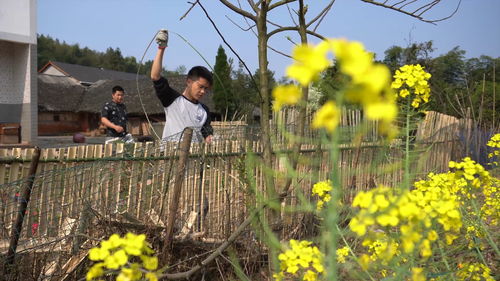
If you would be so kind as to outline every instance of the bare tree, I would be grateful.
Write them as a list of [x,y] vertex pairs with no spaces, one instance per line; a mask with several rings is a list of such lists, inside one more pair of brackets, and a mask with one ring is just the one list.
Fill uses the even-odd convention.
[[[268,71],[268,48],[284,55],[283,53],[269,46],[269,40],[272,36],[284,32],[298,32],[301,44],[308,44],[308,35],[323,39],[322,35],[317,32],[318,27],[327,15],[336,0],[331,0],[315,15],[307,21],[306,16],[308,9],[303,0],[247,0],[246,9],[242,7],[240,0],[218,0],[222,4],[235,13],[243,17],[249,28],[240,28],[245,31],[252,31],[257,38],[258,59],[259,63],[259,82],[258,89],[260,97],[262,141],[263,145],[263,163],[268,167],[272,167],[272,151],[270,131],[271,107],[271,101]],[[382,1],[366,0],[358,0],[393,10],[418,19],[424,22],[433,23],[447,19],[454,15],[460,6],[461,0],[459,0],[456,9],[449,15],[435,20],[426,18],[426,13],[439,4],[442,0],[386,0]],[[268,193],[269,199],[275,203],[287,196],[289,190],[290,182],[286,183],[284,188],[279,193],[274,184],[274,178],[270,172],[265,177],[265,189]],[[269,12],[279,8],[286,8],[291,18],[292,25],[282,25],[271,21],[268,17]],[[238,57],[240,61],[244,63],[225,40],[201,3],[201,0],[196,0],[181,19],[185,17],[194,6],[198,4],[203,10],[223,40]],[[302,107],[297,122],[299,135],[303,134],[306,109]],[[301,142],[295,144],[292,159],[292,166],[296,167]],[[308,88],[302,88],[305,100],[308,95]],[[291,3],[298,3],[298,9],[294,11],[291,7]],[[245,64],[245,69],[252,75]],[[271,201],[269,205],[275,205]]]
[[[332,6],[335,0],[331,0],[318,14],[313,17],[310,21],[306,22],[304,16],[306,12],[306,8],[301,0],[301,5],[295,13],[299,18],[299,23],[301,14],[302,15],[303,24],[296,24],[292,18],[293,25],[287,26],[275,23],[268,19],[268,13],[280,7],[285,7],[293,17],[293,13],[290,9],[290,4],[299,0],[286,0],[276,1],[262,0],[256,1],[248,0],[248,10],[243,9],[239,1],[235,4],[227,0],[220,0],[221,3],[234,12],[244,17],[249,24],[250,29],[255,32],[258,42],[259,79],[260,83],[258,86],[261,97],[260,103],[261,111],[261,123],[263,150],[263,159],[264,165],[271,167],[272,159],[272,152],[269,121],[271,117],[270,107],[271,101],[268,76],[266,75],[268,71],[268,56],[269,40],[272,36],[285,31],[293,31],[297,32],[302,29],[301,43],[306,43],[307,39],[305,33],[323,39],[323,36],[315,31]],[[277,200],[278,193],[274,185],[274,180],[271,174],[266,176],[266,189],[271,199]]]
[[457,4],[455,10],[451,12],[447,15],[439,18],[433,19],[427,18],[428,12],[443,2],[445,1],[440,0],[386,0],[382,1],[368,0],[361,0],[361,1],[379,6],[393,10],[421,20],[421,21],[435,24],[437,22],[445,20],[451,18],[458,10],[462,0],[456,0]]
[[[277,1],[265,0],[248,0],[244,9],[240,0],[233,1],[227,0],[219,0],[219,2],[237,14],[242,16],[248,24],[247,30],[251,30],[256,35],[258,42],[258,53],[260,84],[258,85],[261,98],[261,117],[262,139],[264,147],[264,164],[270,167],[272,150],[271,146],[269,121],[271,116],[270,108],[271,98],[269,95],[269,83],[267,74],[268,70],[268,48],[282,54],[283,53],[269,46],[269,39],[274,35],[284,32],[294,31],[299,32],[301,44],[307,43],[307,35],[311,35],[323,40],[323,36],[317,32],[319,26],[330,10],[336,0],[331,0],[316,14],[311,16],[309,20],[306,20],[307,6],[304,1],[292,0],[281,0]],[[427,13],[442,2],[439,0],[359,0],[361,1],[393,10],[416,18],[422,21],[433,23],[449,18],[458,10],[461,0],[457,0],[457,4],[456,8],[450,15],[437,19],[430,19],[426,18]],[[291,24],[285,25],[271,21],[268,17],[268,13],[279,8],[286,8],[291,17]],[[275,190],[272,177],[268,176],[266,180],[267,189],[274,198],[277,194]],[[303,117],[298,123],[299,135],[303,127]],[[299,3],[298,9],[294,11],[289,6],[294,3]],[[304,89],[304,97],[307,98],[307,90]],[[284,192],[279,195],[286,195],[287,187]],[[193,5],[202,1],[198,0]],[[293,18],[298,17],[298,22]],[[301,113],[299,116],[304,117]]]
[[[306,16],[308,9],[303,0],[281,0],[277,1],[265,0],[247,0],[244,8],[241,1],[220,0],[218,1],[235,13],[243,17],[248,27],[241,30],[251,31],[256,35],[258,44],[259,78],[258,92],[260,96],[261,122],[263,153],[263,164],[271,168],[272,160],[272,151],[269,120],[271,119],[271,109],[270,83],[268,75],[268,48],[281,54],[283,53],[269,46],[269,41],[272,36],[284,32],[298,32],[300,36],[300,44],[306,44],[308,35],[323,39],[322,35],[317,32],[319,26],[330,10],[336,0],[330,0],[317,14],[313,15],[307,21]],[[364,2],[393,10],[416,18],[422,21],[432,23],[446,19],[453,16],[462,1],[458,0],[457,8],[449,15],[435,20],[425,18],[426,14],[439,4],[442,0],[359,0]],[[281,192],[276,189],[272,175],[268,173],[265,178],[266,187],[269,197],[274,200],[283,199],[288,193],[291,182],[288,180]],[[267,17],[269,13],[277,8],[286,9],[290,16],[291,24],[286,25],[274,22]],[[299,137],[302,133],[304,126],[305,109],[301,109],[297,126]],[[294,153],[291,160],[292,168],[296,166],[300,143],[296,143],[293,148]],[[201,4],[201,0],[191,3],[193,8],[197,3],[202,8],[208,18],[208,13]],[[290,5],[298,2],[298,9],[294,10]],[[304,87],[303,91],[305,100],[308,94],[307,89]],[[209,18],[213,25],[225,41],[214,22]],[[187,15],[188,11],[181,19]],[[247,71],[251,74],[247,67]]]

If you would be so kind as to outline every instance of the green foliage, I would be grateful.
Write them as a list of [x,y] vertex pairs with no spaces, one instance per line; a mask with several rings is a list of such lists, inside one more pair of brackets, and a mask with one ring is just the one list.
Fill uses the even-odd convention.
[[258,96],[259,98],[258,90],[253,83],[251,78],[244,68],[242,63],[240,62],[237,69],[232,71],[232,86],[233,92],[236,98],[238,110],[242,115],[250,116],[255,107],[259,105]]
[[430,55],[434,50],[432,41],[428,41],[423,43],[412,43],[409,47],[405,48],[398,46],[393,46],[389,48],[384,52],[385,56],[382,62],[387,65],[392,72],[393,72],[400,67],[407,64],[419,64],[427,68],[428,63],[430,59]]
[[319,99],[319,104],[324,104],[328,100],[334,99],[335,95],[343,88],[345,87],[348,81],[347,77],[339,71],[339,66],[337,61],[333,61],[335,62],[321,74],[321,79],[317,82],[315,84],[324,95]]
[[[268,94],[272,99],[272,91],[275,87],[277,85],[276,80],[274,77],[274,72],[268,69],[266,73],[267,74],[268,84],[268,88],[269,92]],[[260,90],[261,81],[260,74],[259,76],[260,69],[256,69],[254,75],[255,82],[258,86]],[[257,92],[257,100],[260,104],[261,100],[259,94]],[[272,104],[271,102],[270,107],[271,109]]]
[[499,114],[495,114],[500,105],[498,90],[499,83],[497,82],[500,72],[497,67],[500,63],[500,58],[492,58],[487,56],[465,59],[466,52],[457,46],[443,55],[432,58],[431,55],[434,49],[431,41],[421,43],[415,43],[406,48],[398,46],[392,46],[385,51],[385,58],[381,61],[393,71],[406,64],[420,64],[432,75],[430,82],[432,94],[432,98],[425,109],[443,113],[461,118],[466,117],[472,118],[478,122],[478,126],[485,127],[490,127],[500,122]]
[[231,71],[225,51],[222,46],[219,46],[214,67],[214,75],[213,96],[213,100],[215,105],[215,109],[222,114],[224,120],[228,120],[233,118],[237,110],[237,105],[236,98],[233,93],[231,77]]
[[56,61],[93,67],[105,68],[107,69],[132,73],[138,73],[148,75],[151,69],[152,61],[147,61],[142,64],[138,63],[135,57],[123,57],[120,49],[109,48],[103,53],[92,50],[87,47],[81,48],[78,44],[70,45],[64,42],[61,43],[58,39],[54,39],[49,36],[39,35],[37,43],[38,43],[38,65],[40,68],[50,61]]

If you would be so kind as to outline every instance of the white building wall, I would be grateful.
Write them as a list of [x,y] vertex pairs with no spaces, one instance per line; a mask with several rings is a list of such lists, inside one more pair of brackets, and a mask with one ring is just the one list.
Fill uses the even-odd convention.
[[37,39],[36,34],[36,0],[0,0],[1,3],[0,8],[0,123],[20,123],[22,130],[21,134],[23,142],[36,143],[37,131],[38,126],[37,121],[37,60],[36,43]]
[[52,66],[50,66],[46,68],[43,72],[44,74],[56,76],[66,76],[65,74],[60,71],[56,68]]

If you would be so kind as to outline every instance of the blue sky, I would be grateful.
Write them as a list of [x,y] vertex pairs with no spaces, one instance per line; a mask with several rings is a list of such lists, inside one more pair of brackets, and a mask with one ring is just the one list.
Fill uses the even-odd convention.
[[[229,57],[236,58],[224,44],[200,8],[196,6],[182,21],[178,20],[191,6],[188,1],[172,0],[38,0],[38,33],[51,36],[69,44],[77,44],[99,51],[105,51],[108,47],[119,48],[124,56],[135,56],[139,61],[158,28],[166,28],[183,36],[189,43],[184,42],[180,37],[172,34],[164,61],[165,68],[173,70],[181,64],[189,68],[195,65],[205,65],[204,59],[213,66],[218,46],[223,45]],[[463,0],[458,12],[451,18],[436,25],[429,24],[399,13],[356,0],[336,0],[328,16],[319,27],[318,32],[326,37],[342,37],[363,42],[368,50],[376,53],[378,58],[382,58],[385,50],[391,46],[396,45],[405,47],[412,42],[421,42],[433,40],[436,49],[432,56],[444,54],[457,46],[466,51],[466,57],[477,57],[484,55],[500,58],[500,0]],[[247,25],[242,18],[214,0],[201,0],[205,7],[231,46],[235,49],[252,71],[258,66],[257,53],[257,40],[250,31],[245,31],[231,22],[228,18],[243,27]],[[287,65],[291,63],[290,59],[269,50],[269,68],[275,72],[277,80],[282,76]],[[270,41],[271,46],[285,53],[291,53],[292,43],[285,38],[290,35],[297,43],[295,32],[276,34]],[[459,0],[443,0],[441,4],[428,13],[427,17],[433,19],[448,15],[454,10]],[[290,25],[291,21],[285,8],[271,14],[269,19],[282,25]],[[329,2],[326,0],[305,0],[311,6],[308,13],[309,17]],[[146,54],[145,60],[153,60],[155,49],[153,45]],[[314,43],[318,40],[311,38]]]

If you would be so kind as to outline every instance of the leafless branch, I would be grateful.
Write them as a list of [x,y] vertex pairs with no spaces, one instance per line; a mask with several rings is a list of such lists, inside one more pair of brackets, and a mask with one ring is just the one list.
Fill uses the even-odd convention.
[[256,3],[255,4],[257,7],[261,5],[263,0],[260,0]]
[[291,58],[293,57],[289,55],[276,49],[272,47],[268,44],[267,47],[271,50],[279,54],[289,58]]
[[286,39],[291,43],[294,45],[298,45],[298,43],[294,42],[291,37],[287,36]]
[[335,1],[336,0],[331,0],[329,4],[315,17],[307,24],[306,23],[306,27],[307,27],[311,26],[314,22],[319,21],[313,29],[313,31],[316,31],[322,21],[327,14],[330,10]]
[[274,26],[278,28],[282,28],[282,26],[273,22],[272,22],[268,20],[266,20],[267,24],[268,22],[269,24]]
[[[256,37],[257,35],[253,29],[254,26],[255,28],[255,23],[254,25],[250,25],[245,17],[244,18],[244,19],[248,26],[248,28],[245,28],[241,26],[235,22],[230,18],[227,16],[225,17],[232,23],[239,28],[244,31],[248,31],[250,30]],[[291,56],[272,47],[268,44],[268,48],[273,51],[279,54],[289,58],[293,58]]]
[[283,5],[297,1],[298,0],[282,0],[280,1],[279,1],[270,5],[268,9],[268,11],[272,11],[271,10],[280,6]]
[[[227,46],[228,46],[233,53],[243,65],[244,67],[247,71],[254,85],[257,85],[252,73],[249,69],[245,62],[243,60],[239,55],[226,40],[225,38],[220,31],[202,4],[198,0],[198,4],[205,14],[209,21],[210,21],[214,28],[225,44]],[[258,92],[260,99],[262,99],[262,95],[259,90]],[[226,0],[221,0],[222,3],[222,1],[227,2]],[[234,8],[238,9],[240,8],[236,7]],[[255,88],[258,89],[258,87]]]
[[254,33],[253,28],[255,27],[255,23],[254,25],[248,25],[248,27],[246,28],[243,27],[238,24],[229,17],[226,15],[225,17],[232,23],[237,27],[241,29],[243,31],[252,31],[255,35],[255,31]]
[[292,13],[291,9],[287,3],[286,5],[287,9],[289,13],[291,19],[294,24],[294,25],[298,25],[295,20],[295,18]]
[[[413,0],[411,1],[406,3],[399,8],[404,8],[406,6],[419,0]],[[388,1],[383,2],[385,3]]]
[[[276,29],[268,33],[268,37],[272,37],[271,36],[281,32],[288,31],[298,31],[299,29],[300,28],[296,26],[294,27],[285,27]],[[310,35],[314,36],[324,41],[325,37],[313,31],[309,30],[307,30],[306,33]]]
[[[260,4],[256,4],[251,0],[247,0],[247,1],[249,5],[253,10],[256,14],[259,10],[258,9],[258,5]],[[239,0],[238,1],[238,2],[241,9],[241,5]]]
[[227,0],[220,0],[220,2],[230,9],[239,14],[254,21],[255,22],[257,22],[257,17],[244,10],[236,6],[235,6]]
[[[441,1],[439,0],[435,0],[431,2],[419,7],[412,12],[412,13],[420,15],[424,14],[426,11],[433,7]],[[421,10],[423,10],[423,12],[419,13],[417,12]],[[399,8],[402,9],[405,5],[404,5]],[[411,3],[415,1],[416,0],[413,0]]]
[[181,18],[179,19],[180,21],[183,20],[194,7],[198,2],[200,0],[198,0],[194,2],[189,2],[187,3],[192,4],[191,6]]
[[[248,21],[248,18],[244,16],[242,16],[242,17],[245,22],[249,27],[253,34],[257,37],[257,34],[253,28],[257,25],[256,24],[254,21],[254,24],[251,25]],[[239,8],[242,9],[241,4],[238,0],[238,2]]]
[[392,4],[390,0],[381,1],[369,0],[361,0],[361,1],[385,8],[393,10],[398,12],[418,19],[421,21],[433,24],[437,22],[445,20],[450,18],[455,15],[459,8],[461,4],[462,0],[459,0],[457,5],[455,9],[452,13],[447,16],[437,19],[426,19],[423,15],[440,3],[441,3],[441,0],[433,0],[430,2],[423,4],[417,8],[411,11],[409,5],[419,3],[417,2],[421,0],[401,0]]

